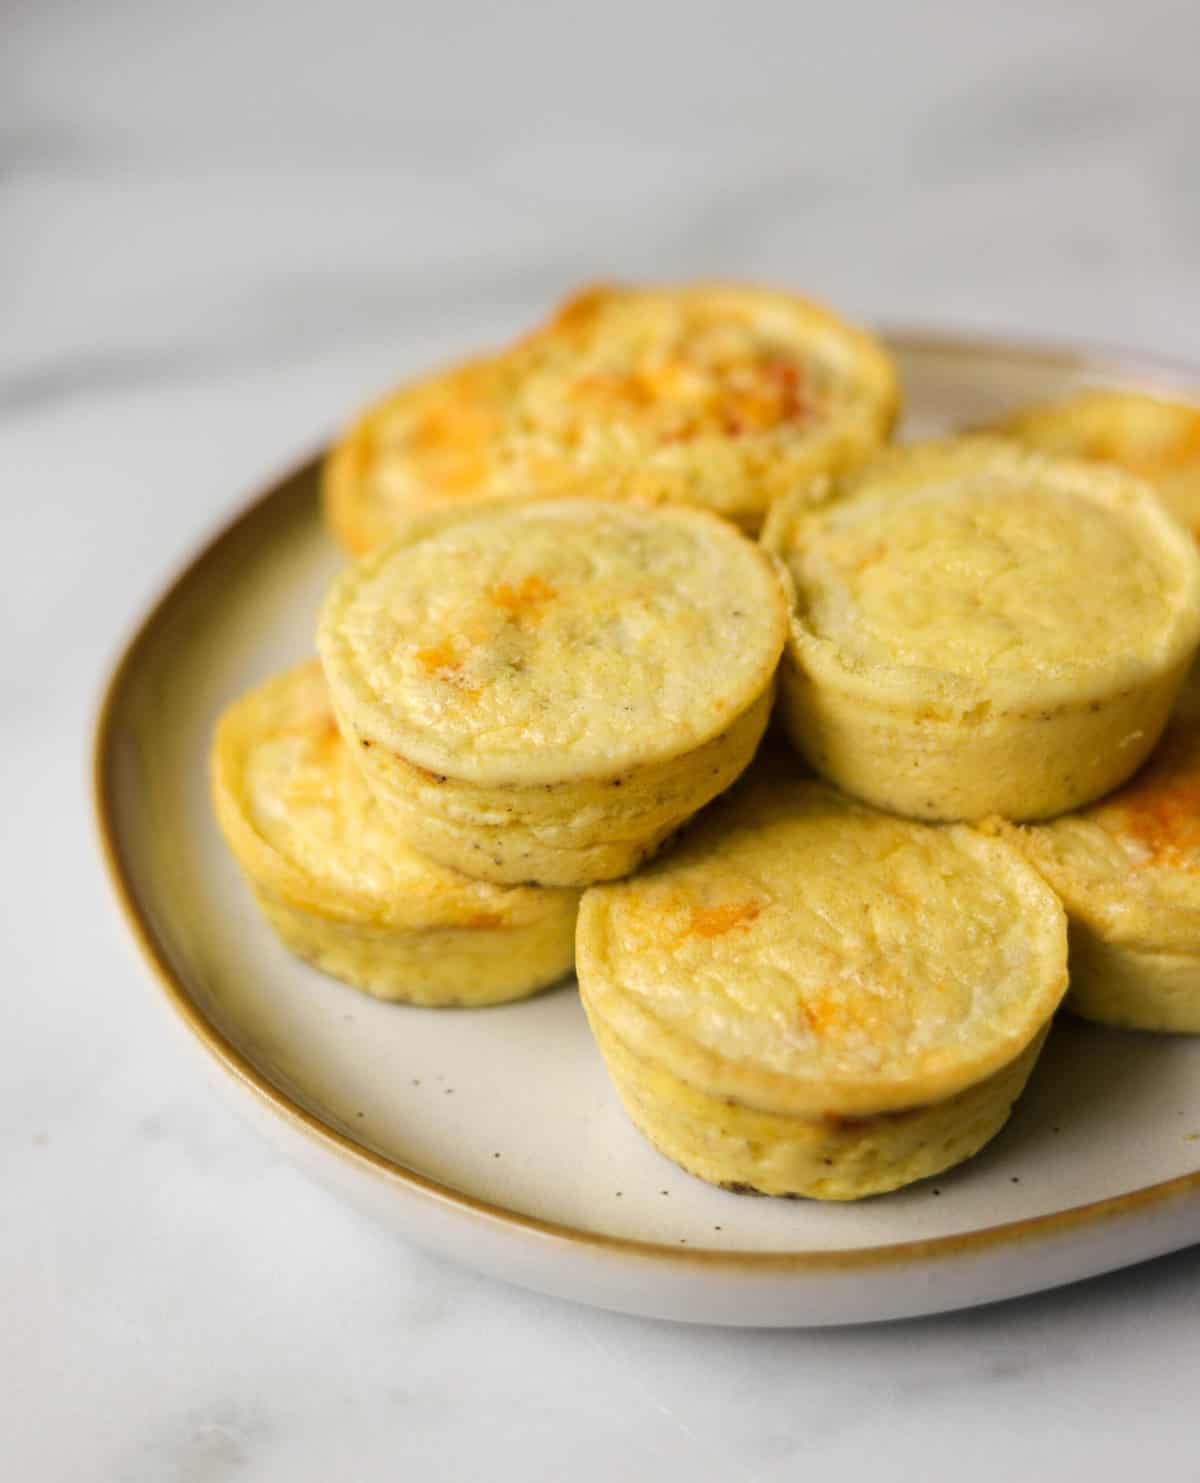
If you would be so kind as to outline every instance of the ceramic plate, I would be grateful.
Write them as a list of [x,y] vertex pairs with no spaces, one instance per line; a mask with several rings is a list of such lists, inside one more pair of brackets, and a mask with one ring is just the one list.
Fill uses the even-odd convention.
[[[588,1033],[572,982],[522,1004],[474,1012],[380,1005],[288,958],[259,917],[219,837],[207,804],[206,755],[217,712],[244,688],[311,652],[315,610],[341,559],[319,524],[315,463],[264,493],[193,561],[143,623],[114,672],[98,727],[95,780],[100,828],[117,893],[164,994],[223,1084],[270,1137],[317,1177],[406,1237],[500,1278],[586,1303],[684,1320],[751,1325],[829,1324],[929,1313],[1034,1291],[1144,1259],[1200,1239],[1200,1040],[1110,1032],[1062,1018],[1009,1125],[981,1155],[956,1171],[887,1196],[850,1205],[759,1199],[723,1192],[688,1177],[652,1150],[625,1120]],[[892,335],[908,393],[908,437],[975,423],[1024,401],[1060,394],[1084,382],[1120,381],[1179,388],[1200,385],[1200,375],[1141,357]]]

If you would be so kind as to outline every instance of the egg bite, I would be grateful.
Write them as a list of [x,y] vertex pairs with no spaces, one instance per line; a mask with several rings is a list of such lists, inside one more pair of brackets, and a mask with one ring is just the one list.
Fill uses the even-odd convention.
[[878,814],[817,781],[798,779],[760,765],[688,830],[669,856],[627,881],[590,888],[583,897],[577,931],[577,973],[587,1018],[620,1099],[634,1124],[667,1157],[703,1180],[731,1189],[841,1201],[881,1193],[944,1170],[975,1154],[1001,1128],[1030,1073],[1067,982],[1065,913],[1053,892],[1014,847],[963,826],[936,827]]
[[1148,762],[1125,786],[1084,810],[1043,824],[1020,828],[994,821],[988,826],[1016,843],[1064,901],[1069,921],[1071,983],[1065,1005],[1084,1019],[1128,1029],[1200,1033],[1200,678],[1192,674],[1163,737]]
[[1000,423],[996,430],[1025,444],[1052,453],[1101,461],[1125,468],[1150,482],[1173,515],[1200,539],[1200,405],[1132,390],[1097,389],[1081,392],[1060,401],[1027,408],[1013,414]]
[[831,486],[817,509],[805,492],[776,506],[763,539],[789,570],[795,601],[781,684],[783,720],[794,744],[816,769],[853,795],[898,814],[933,820],[976,820],[995,813],[1017,821],[1047,817],[1084,805],[1125,781],[1151,751],[1163,728],[1200,637],[1200,560],[1193,542],[1143,481],[1115,469],[1044,455],[998,439],[955,440],[891,450]]
[[580,885],[625,874],[647,859],[689,816],[732,783],[752,758],[771,711],[774,677],[788,622],[778,570],[761,548],[712,515],[685,508],[658,509],[581,498],[570,500],[489,501],[414,517],[392,544],[362,561],[335,583],[321,615],[318,643],[339,724],[376,796],[416,850],[470,875],[504,884]]
[[878,341],[806,299],[762,289],[703,282],[676,288],[594,287],[569,300],[547,323],[508,350],[404,386],[360,416],[331,452],[322,475],[324,505],[331,530],[352,553],[361,554],[387,539],[410,515],[467,497],[586,494],[695,505],[717,512],[756,534],[771,500],[820,473],[838,470],[862,458],[889,435],[899,407],[898,379],[892,360]]
[[480,1006],[525,997],[561,979],[572,970],[577,890],[506,887],[476,881],[430,861],[407,847],[383,815],[337,730],[320,666],[314,659],[273,678],[229,706],[218,724],[211,759],[212,795],[220,827],[262,910],[289,951],[329,974],[380,999],[430,1006]]

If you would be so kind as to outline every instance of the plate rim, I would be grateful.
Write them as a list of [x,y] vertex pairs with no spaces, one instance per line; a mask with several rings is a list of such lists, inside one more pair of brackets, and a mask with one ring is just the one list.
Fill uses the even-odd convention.
[[[433,1199],[439,1206],[484,1221],[496,1231],[530,1236],[562,1248],[650,1260],[680,1271],[716,1269],[753,1276],[836,1271],[846,1273],[976,1255],[1002,1245],[1016,1246],[1131,1217],[1200,1192],[1200,1170],[1082,1205],[947,1235],[846,1249],[779,1250],[688,1248],[589,1230],[533,1216],[477,1197],[415,1171],[341,1132],[273,1083],[203,1013],[174,966],[139,894],[123,847],[115,791],[115,753],[123,702],[145,649],[190,589],[254,521],[281,507],[319,471],[324,446],[270,480],[181,559],[121,645],[104,681],[95,713],[91,749],[91,801],[102,861],[123,919],[150,974],[178,1020],[214,1064],[254,1096],[257,1102],[330,1154],[406,1193]],[[1200,366],[1185,360],[1120,346],[885,324],[876,329],[890,348],[899,352],[956,354],[986,360],[1009,356],[1059,369],[1133,376],[1140,372],[1200,391]]]

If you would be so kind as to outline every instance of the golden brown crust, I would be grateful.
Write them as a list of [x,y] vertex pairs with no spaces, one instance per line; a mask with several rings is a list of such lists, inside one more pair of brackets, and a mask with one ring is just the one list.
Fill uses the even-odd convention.
[[485,492],[489,481],[489,444],[498,433],[501,409],[512,400],[512,370],[500,358],[492,356],[473,359],[405,386],[362,413],[334,445],[322,467],[322,503],[327,524],[338,541],[356,557],[387,543],[408,514]]
[[574,296],[547,322],[502,354],[481,358],[401,388],[364,413],[341,439],[326,462],[324,506],[333,534],[356,555],[373,548],[410,515],[463,497],[590,494],[707,507],[756,532],[769,504],[782,492],[863,458],[889,434],[898,411],[898,382],[893,364],[878,342],[815,304],[788,294],[718,283],[640,290],[601,284]]

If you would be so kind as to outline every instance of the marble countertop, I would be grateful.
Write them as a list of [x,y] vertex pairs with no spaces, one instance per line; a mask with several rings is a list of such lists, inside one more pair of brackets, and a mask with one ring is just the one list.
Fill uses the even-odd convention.
[[1165,1470],[1195,1441],[1194,1377],[1200,1364],[1200,1249],[1039,1297],[948,1317],[853,1330],[761,1333],[689,1329],[574,1308],[453,1269],[376,1231],[280,1161],[238,1123],[160,1007],[113,908],[92,835],[84,758],[102,679],[123,635],[170,571],[260,481],[319,443],[358,402],[403,373],[512,334],[584,278],[721,274],[789,283],[867,320],[1121,342],[1198,361],[1200,10],[1192,3],[847,4],[819,9],[787,4],[399,5],[353,0],[319,10],[269,0],[220,7],[124,2],[71,7],[14,0],[0,21],[0,449],[6,690],[0,756],[10,787],[3,858],[8,1001],[0,1058],[1,1473],[42,1483],[415,1478],[783,1480],[810,1466],[826,1478],[929,1479],[967,1458],[973,1483],[1046,1473],[1094,1482]]

